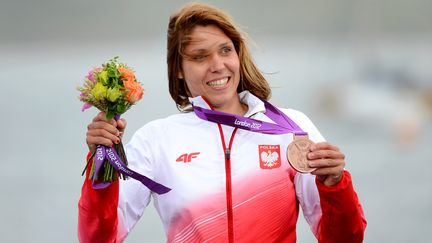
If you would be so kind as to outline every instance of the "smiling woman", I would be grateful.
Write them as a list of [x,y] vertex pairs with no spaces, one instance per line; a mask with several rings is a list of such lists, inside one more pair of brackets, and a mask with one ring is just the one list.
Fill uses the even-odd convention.
[[[269,85],[252,60],[241,32],[223,11],[205,4],[189,4],[171,17],[168,29],[168,73],[170,93],[181,113],[150,122],[137,131],[125,148],[130,167],[157,182],[170,187],[171,191],[164,194],[155,193],[135,180],[117,181],[105,189],[94,190],[87,179],[84,183],[79,204],[79,237],[81,242],[118,242],[123,240],[138,221],[152,197],[164,227],[168,242],[296,242],[296,225],[300,206],[306,219],[319,242],[362,242],[366,221],[348,171],[344,170],[345,156],[338,147],[327,142],[309,118],[300,111],[278,108],[269,103],[270,90]],[[125,128],[125,120],[107,120],[103,113],[99,113],[88,126],[87,143],[90,149],[103,140],[108,147]],[[299,159],[313,169],[311,173],[304,173],[291,167],[285,154],[288,147],[300,135],[309,141],[303,149]]]
[[208,26],[196,26],[191,33],[190,42],[185,49],[185,57],[182,63],[182,69],[179,74],[179,79],[184,79],[191,97],[203,96],[213,105],[214,109],[240,115],[244,115],[246,109],[242,106],[237,93],[237,88],[240,80],[239,69],[239,58],[234,48],[232,41],[224,34],[222,30],[212,25]]
[[[168,27],[167,46],[168,53],[167,55],[168,67],[169,89],[171,95],[180,110],[190,110],[190,102],[188,97],[194,96],[187,84],[188,80],[184,78],[188,63],[202,63],[201,67],[207,65],[207,72],[231,72],[228,82],[230,86],[236,88],[236,94],[246,90],[250,91],[260,98],[267,100],[270,96],[271,92],[269,84],[253,62],[244,37],[231,18],[222,11],[216,11],[207,5],[197,4],[191,4],[172,16]],[[224,76],[212,74],[213,78],[206,81],[212,81],[220,80],[219,84],[216,81],[211,84],[216,86],[224,83]]]

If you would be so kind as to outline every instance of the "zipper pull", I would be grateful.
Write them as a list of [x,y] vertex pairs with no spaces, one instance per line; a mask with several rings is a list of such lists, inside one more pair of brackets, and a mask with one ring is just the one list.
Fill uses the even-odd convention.
[[230,160],[230,149],[228,148],[226,148],[225,152],[225,156],[226,160]]

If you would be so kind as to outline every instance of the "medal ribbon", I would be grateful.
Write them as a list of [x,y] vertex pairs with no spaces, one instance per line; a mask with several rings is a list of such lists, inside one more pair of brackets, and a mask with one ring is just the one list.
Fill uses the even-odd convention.
[[[128,176],[139,181],[152,191],[158,194],[163,194],[169,192],[171,189],[164,186],[139,173],[132,170],[127,167],[121,160],[116,151],[112,147],[108,147],[103,145],[97,145],[95,157],[95,175],[99,172],[105,159],[107,159],[112,166],[120,173],[126,176]],[[98,189],[105,188],[112,183],[109,182],[95,183],[95,177],[97,176],[93,176],[93,188]]]
[[201,119],[234,127],[245,130],[253,132],[268,134],[280,134],[293,133],[297,135],[308,135],[300,127],[285,114],[276,107],[264,100],[263,100],[266,110],[264,114],[272,120],[276,124],[250,118],[223,112],[217,111],[195,106],[192,104],[195,114]]
[[[116,171],[126,176],[128,176],[141,182],[141,183],[152,191],[158,194],[163,194],[169,192],[171,189],[164,186],[139,173],[132,170],[127,167],[127,165],[122,162],[116,151],[112,147],[108,147],[103,145],[97,145],[96,149],[95,158],[95,171],[93,175],[98,175],[101,168],[105,159],[111,164]],[[96,183],[95,178],[97,177],[95,176],[93,178],[92,188],[97,189],[105,188],[112,183],[110,182],[106,182]],[[120,115],[117,115],[113,118],[116,120],[120,120]]]

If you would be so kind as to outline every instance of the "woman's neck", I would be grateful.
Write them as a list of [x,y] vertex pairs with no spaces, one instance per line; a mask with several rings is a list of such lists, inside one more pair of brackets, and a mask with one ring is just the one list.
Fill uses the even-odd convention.
[[237,99],[234,99],[230,101],[232,102],[227,102],[220,104],[212,104],[206,97],[202,96],[203,100],[209,105],[212,110],[228,113],[236,115],[243,116],[247,113],[248,109],[248,105],[241,102],[240,98],[237,95]]
[[247,105],[242,103],[239,100],[239,102],[235,104],[230,106],[218,107],[213,107],[214,110],[219,111],[236,115],[242,116],[246,114],[248,110],[248,106]]

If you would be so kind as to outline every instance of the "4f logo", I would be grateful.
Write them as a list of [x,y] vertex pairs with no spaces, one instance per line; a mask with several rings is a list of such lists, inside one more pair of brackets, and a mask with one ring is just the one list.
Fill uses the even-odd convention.
[[280,146],[278,145],[259,145],[259,149],[260,167],[263,169],[270,169],[279,168],[281,165],[280,152]]
[[183,163],[192,162],[190,161],[194,158],[197,158],[200,153],[201,152],[194,152],[192,153],[188,153],[190,154],[186,153],[181,155],[176,159],[176,162],[185,162]]

